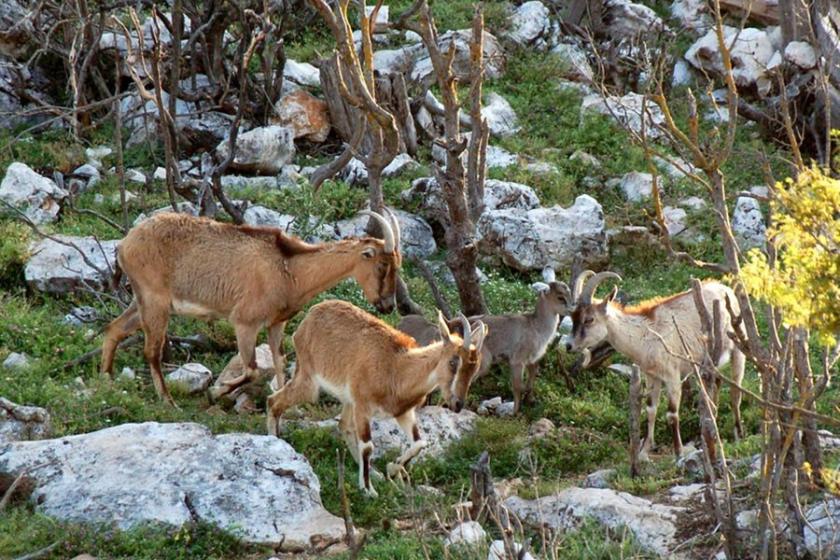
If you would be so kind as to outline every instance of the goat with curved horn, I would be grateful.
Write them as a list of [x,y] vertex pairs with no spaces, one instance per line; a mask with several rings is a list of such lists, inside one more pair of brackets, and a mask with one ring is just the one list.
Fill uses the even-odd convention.
[[574,280],[572,295],[574,303],[575,302],[579,301],[582,290],[584,285],[591,277],[595,275],[594,271],[588,269],[579,273],[577,277]]
[[377,221],[382,229],[383,238],[385,245],[383,250],[387,253],[394,253],[397,249],[398,245],[396,243],[394,232],[390,222],[380,214],[369,210],[362,210],[360,214],[369,216]]
[[578,303],[588,305],[592,303],[592,298],[598,286],[605,280],[611,278],[615,279],[620,282],[622,281],[621,276],[614,272],[608,271],[595,274],[590,278],[585,283],[578,298]]
[[391,209],[387,207],[382,207],[390,220],[395,239],[395,244],[398,251],[401,247],[401,231],[398,219],[395,213]]

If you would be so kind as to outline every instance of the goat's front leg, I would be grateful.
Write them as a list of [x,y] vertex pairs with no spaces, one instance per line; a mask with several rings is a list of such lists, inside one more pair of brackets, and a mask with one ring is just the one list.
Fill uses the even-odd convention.
[[310,372],[302,366],[300,359],[297,364],[296,373],[293,379],[282,388],[267,398],[267,431],[269,435],[278,436],[280,418],[287,409],[300,403],[307,402],[313,402],[317,400],[319,390],[318,386],[312,378]]
[[427,440],[422,439],[416,419],[415,409],[412,409],[395,419],[405,433],[413,442],[406,451],[396,459],[396,461],[387,465],[387,473],[389,478],[396,479],[400,482],[409,482],[410,478],[406,468],[409,462],[415,458],[428,444]]
[[285,330],[285,321],[275,323],[269,326],[268,333],[268,343],[271,350],[277,387],[282,387],[285,382],[285,354],[283,350],[284,334]]
[[512,389],[514,400],[514,414],[518,414],[520,410],[523,390],[523,375],[525,367],[524,364],[511,364],[512,376]]
[[359,459],[359,487],[364,491],[367,496],[375,498],[379,496],[371,482],[371,459],[374,448],[372,440],[370,424],[370,415],[356,407],[354,414],[354,422],[356,430],[357,447]]
[[656,414],[662,386],[661,380],[647,374],[646,379],[648,386],[647,404],[646,408],[647,416],[647,434],[642,443],[640,454],[641,460],[648,460],[648,455],[650,451],[654,446],[654,433]]
[[682,387],[678,377],[677,382],[667,384],[666,389],[668,400],[668,407],[667,418],[672,430],[674,450],[675,455],[678,459],[682,456],[683,447],[680,430],[679,410],[681,399],[681,393]]
[[539,373],[539,363],[535,363],[527,365],[528,380],[527,378],[525,393],[523,400],[529,404],[533,404],[535,401],[533,390],[535,380]]

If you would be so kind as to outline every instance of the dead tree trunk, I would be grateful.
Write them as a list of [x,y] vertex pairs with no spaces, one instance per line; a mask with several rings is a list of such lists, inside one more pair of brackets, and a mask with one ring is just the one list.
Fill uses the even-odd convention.
[[441,91],[444,108],[444,138],[435,140],[446,149],[446,162],[444,170],[435,164],[434,173],[447,205],[449,218],[444,238],[448,249],[447,263],[455,279],[463,312],[472,315],[488,313],[476,270],[478,252],[474,237],[475,223],[483,210],[483,192],[486,145],[488,135],[486,122],[480,117],[481,85],[483,78],[483,41],[484,23],[481,8],[477,8],[473,24],[470,48],[471,56],[471,80],[473,131],[469,140],[468,163],[470,173],[468,179],[461,156],[468,147],[460,132],[459,104],[456,79],[452,66],[456,53],[454,44],[450,43],[447,51],[443,52],[438,42],[438,34],[434,20],[426,0],[419,0],[409,10],[417,14],[416,20],[406,21],[401,18],[402,26],[419,34],[430,55],[437,83]]

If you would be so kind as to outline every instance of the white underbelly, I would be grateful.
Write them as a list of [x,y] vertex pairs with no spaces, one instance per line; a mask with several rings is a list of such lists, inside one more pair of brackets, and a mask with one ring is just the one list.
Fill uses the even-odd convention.
[[201,318],[207,318],[220,317],[221,315],[215,311],[207,307],[197,303],[184,300],[173,299],[171,304],[172,310],[175,314]]
[[343,403],[353,403],[352,399],[350,389],[348,384],[338,384],[334,383],[317,374],[314,377],[319,387],[320,387],[326,392]]

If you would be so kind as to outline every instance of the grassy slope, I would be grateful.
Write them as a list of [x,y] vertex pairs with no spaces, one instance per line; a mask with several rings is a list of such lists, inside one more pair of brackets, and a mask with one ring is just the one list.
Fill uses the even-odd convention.
[[[412,471],[415,484],[431,484],[444,492],[441,498],[427,498],[379,483],[380,497],[374,501],[362,498],[352,483],[346,484],[356,522],[371,533],[365,558],[418,558],[442,555],[434,526],[403,532],[391,520],[429,519],[435,513],[445,522],[453,520],[453,508],[469,486],[469,466],[483,450],[489,449],[496,478],[524,478],[526,495],[542,494],[573,483],[597,467],[617,467],[619,488],[650,495],[678,476],[666,448],[641,480],[628,479],[626,461],[626,381],[608,370],[588,372],[576,380],[576,393],[568,393],[557,369],[571,359],[552,349],[545,359],[537,386],[538,403],[517,420],[482,419],[475,434],[454,445],[445,457],[418,463]],[[52,413],[56,435],[86,432],[125,422],[158,421],[196,421],[210,426],[215,432],[263,432],[261,416],[241,417],[209,406],[203,397],[179,397],[180,411],[157,404],[139,347],[119,352],[117,369],[127,365],[140,372],[137,380],[102,383],[92,362],[65,371],[61,364],[97,346],[101,339],[83,329],[63,325],[59,320],[73,305],[92,304],[108,317],[117,311],[81,295],[55,298],[25,291],[21,277],[29,232],[18,224],[0,221],[0,357],[21,350],[36,358],[28,372],[0,371],[2,394],[16,402],[46,406]],[[547,178],[518,169],[492,172],[494,177],[524,182],[536,188],[545,204],[568,204],[586,190],[581,181],[589,173],[602,180],[645,167],[640,151],[630,146],[626,135],[601,117],[579,118],[579,95],[555,86],[563,67],[550,57],[523,52],[511,54],[505,78],[486,86],[506,96],[520,116],[523,132],[499,144],[522,155],[556,164],[560,172]],[[90,551],[107,557],[182,558],[263,557],[269,552],[242,545],[232,538],[200,526],[175,531],[153,528],[125,533],[60,524],[32,512],[27,505],[16,505],[0,522],[0,557],[15,556],[60,539],[63,543],[52,558]],[[702,271],[667,262],[663,255],[644,247],[616,252],[612,266],[625,277],[624,290],[635,300],[685,289],[691,276],[706,276]],[[329,219],[349,215],[364,202],[365,192],[329,182],[317,198],[308,192],[257,194],[252,198],[288,213],[327,213]],[[286,438],[311,461],[321,480],[326,508],[339,514],[335,453],[344,446],[332,431],[298,429]],[[15,145],[0,153],[2,165],[20,159],[40,170],[70,170],[84,159],[81,147],[58,133]],[[633,543],[623,535],[608,537],[592,524],[563,536],[559,558],[605,558],[639,555]],[[485,293],[492,312],[526,310],[534,301],[526,285],[536,278],[506,270],[491,270]],[[234,353],[232,329],[225,323],[209,324],[174,318],[169,329],[178,334],[202,333],[231,348],[226,354],[173,354],[173,362],[200,361],[217,372]],[[755,149],[771,151],[746,132],[740,133],[730,175],[734,190],[761,182]],[[591,193],[604,205],[611,226],[645,222],[645,207],[625,203],[618,195],[603,188]],[[53,228],[57,232],[113,238],[119,234],[93,217],[66,213]],[[521,459],[530,421],[547,416],[559,426],[558,436],[537,443],[528,460]],[[475,385],[470,404],[495,395],[511,398],[507,372],[501,368]],[[302,60],[328,50],[328,41],[317,31],[310,31],[289,46],[290,55]],[[466,27],[470,17],[469,1],[435,4],[444,27]],[[578,148],[597,156],[605,165],[595,173],[567,158]],[[427,308],[433,308],[426,284],[409,270],[407,278],[414,297]],[[165,203],[159,188],[132,203],[132,216]],[[698,435],[697,416],[689,405],[683,409],[683,436],[687,441]],[[339,297],[366,306],[355,286],[346,283],[322,297]],[[691,184],[666,184],[666,203],[697,192]],[[150,166],[160,157],[139,150],[129,154],[129,164]],[[707,214],[691,215],[691,224],[711,234],[715,230]],[[391,203],[410,180],[404,177],[385,184]],[[757,444],[755,436],[730,449],[736,455],[754,453]],[[694,249],[708,259],[718,257],[713,234],[707,245]],[[503,21],[503,13],[492,3],[487,20],[493,30]],[[748,431],[757,432],[757,410],[744,405]],[[308,413],[324,416],[335,411],[335,404],[326,400]],[[657,441],[669,441],[663,410],[657,424]],[[109,197],[117,191],[113,181],[105,180],[94,191]],[[113,217],[118,216],[118,204],[109,201],[97,209]],[[74,380],[80,376],[93,394],[81,398]],[[78,206],[94,207],[92,192],[83,196]],[[723,430],[732,433],[724,400]],[[458,301],[453,289],[448,288],[449,301]]]

